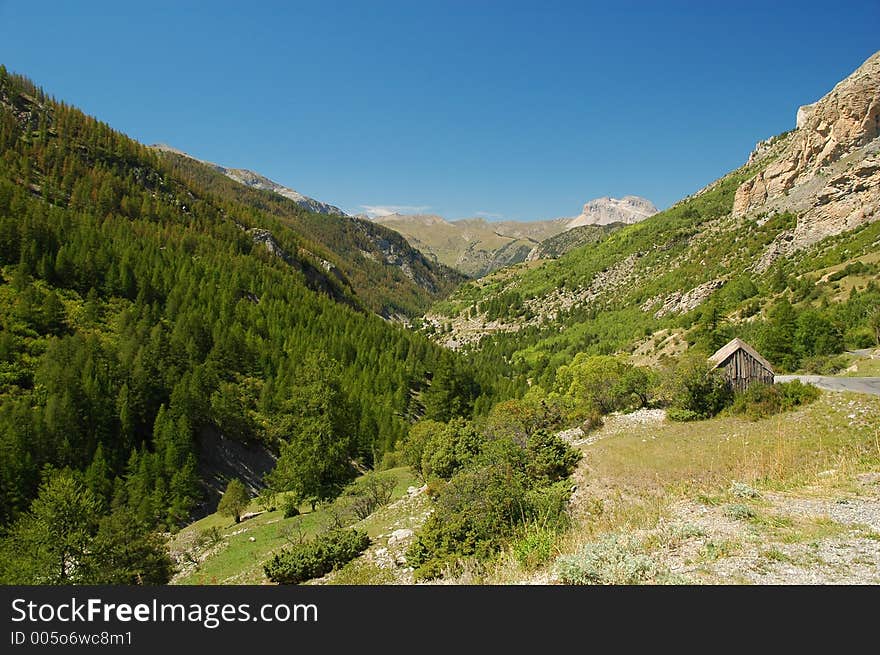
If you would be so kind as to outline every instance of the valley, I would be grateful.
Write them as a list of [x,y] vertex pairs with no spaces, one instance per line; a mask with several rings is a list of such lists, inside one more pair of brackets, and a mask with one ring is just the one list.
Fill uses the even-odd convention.
[[[661,211],[640,196],[591,199],[578,216],[531,222],[447,219],[432,215],[353,216],[249,170],[214,165],[167,146],[145,146],[0,65],[0,582],[9,584],[878,584],[880,405],[875,389],[880,358],[880,51],[813,103],[793,108],[794,129],[758,143],[745,164]],[[734,382],[708,358],[737,338],[750,344],[777,383]]]

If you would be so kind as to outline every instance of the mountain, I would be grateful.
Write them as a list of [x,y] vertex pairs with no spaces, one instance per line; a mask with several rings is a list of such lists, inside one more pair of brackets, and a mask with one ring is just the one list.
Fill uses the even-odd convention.
[[737,335],[756,346],[780,370],[819,367],[826,358],[847,348],[864,348],[876,343],[878,333],[871,322],[880,303],[880,223],[877,209],[880,201],[880,56],[878,52],[816,103],[800,108],[795,129],[759,143],[747,163],[669,208],[574,249],[556,259],[514,266],[461,286],[449,299],[438,302],[423,320],[426,331],[446,347],[466,349],[480,368],[499,358],[510,361],[519,385],[551,383],[556,369],[579,353],[635,352],[654,359],[692,346],[709,347]]
[[545,239],[563,231],[570,219],[527,222],[507,221],[488,221],[482,218],[473,218],[450,221],[436,215],[408,215],[393,214],[372,219],[376,222],[401,234],[415,247],[435,261],[445,264],[470,277],[480,277],[505,266],[523,261],[537,244]]
[[[125,561],[138,568],[155,554],[156,530],[170,530],[213,509],[230,478],[237,478],[255,493],[291,439],[319,439],[294,451],[313,453],[315,495],[328,494],[393,448],[430,395],[430,381],[452,377],[465,363],[415,332],[378,315],[415,310],[456,283],[460,275],[429,262],[390,229],[351,217],[311,212],[277,193],[246,187],[195,159],[146,147],[66,103],[54,100],[29,80],[0,67],[0,583],[23,581],[42,583],[162,581],[167,573],[114,568],[97,547],[144,548],[153,554]],[[71,568],[66,550],[59,561],[46,540],[27,548],[34,512],[59,507],[75,518],[79,551]]]
[[149,147],[162,152],[168,152],[193,159],[209,166],[230,178],[244,185],[254,189],[270,191],[278,194],[291,200],[301,207],[311,212],[341,216],[347,215],[337,207],[303,195],[298,192],[250,170],[235,168],[229,168],[199,159],[187,153],[166,144],[154,144]]
[[[153,149],[157,155],[196,192],[215,196],[235,204],[228,210],[233,220],[252,211],[262,212],[295,232],[297,241],[296,254],[352,290],[365,307],[387,318],[407,320],[422,313],[434,299],[447,295],[464,277],[449,268],[428,259],[396,232],[368,220],[337,213],[317,213],[303,208],[301,204],[275,191],[244,184],[224,173],[216,166],[167,148]],[[252,238],[275,252],[281,252],[271,243],[272,227],[254,226],[258,230],[268,230],[270,234],[252,233]]]
[[657,208],[649,200],[636,196],[629,195],[619,199],[604,197],[586,202],[581,213],[567,224],[567,229],[588,225],[601,226],[617,223],[632,224],[639,222],[657,213]]
[[750,163],[766,162],[765,167],[740,185],[734,198],[733,215],[739,217],[764,216],[785,211],[796,212],[799,220],[796,226],[778,236],[760,263],[764,268],[777,259],[807,247],[829,236],[857,228],[877,219],[880,208],[880,145],[877,138],[880,133],[880,51],[818,101],[798,108],[795,130],[782,138],[760,142],[750,157]]
[[555,259],[574,249],[587,244],[598,244],[613,232],[625,225],[621,223],[610,223],[603,225],[583,225],[570,228],[559,234],[549,237],[533,248],[525,258],[525,262],[532,262],[544,259]]
[[[503,267],[525,261],[531,261],[551,253],[557,256],[580,241],[578,237],[562,237],[554,244],[543,250],[538,247],[546,240],[578,227],[634,224],[657,212],[656,207],[648,200],[635,196],[626,196],[621,199],[602,197],[585,203],[581,216],[538,221],[488,221],[483,218],[472,218],[449,221],[437,215],[412,215],[390,214],[372,220],[403,234],[409,243],[430,257],[471,277],[479,278]],[[583,241],[593,238],[582,232]]]

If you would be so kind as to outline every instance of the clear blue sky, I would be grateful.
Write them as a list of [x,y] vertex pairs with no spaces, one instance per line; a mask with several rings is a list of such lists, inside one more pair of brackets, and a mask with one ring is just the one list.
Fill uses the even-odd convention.
[[880,2],[740,2],[500,2],[467,1],[355,2],[31,2],[0,0],[0,63],[29,76],[48,91],[145,143],[165,142],[217,163],[254,169],[301,192],[358,213],[365,207],[405,206],[456,218],[481,213],[514,220],[576,215],[585,200],[604,195],[642,194],[663,208],[744,162],[756,140],[793,128],[797,106],[816,100],[880,47]]

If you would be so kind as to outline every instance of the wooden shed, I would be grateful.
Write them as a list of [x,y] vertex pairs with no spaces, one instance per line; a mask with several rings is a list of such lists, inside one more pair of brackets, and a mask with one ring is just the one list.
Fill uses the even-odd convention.
[[725,378],[734,391],[743,391],[756,383],[765,384],[774,384],[774,373],[771,364],[751,346],[738,338],[734,338],[710,357],[709,360],[714,369],[721,369]]

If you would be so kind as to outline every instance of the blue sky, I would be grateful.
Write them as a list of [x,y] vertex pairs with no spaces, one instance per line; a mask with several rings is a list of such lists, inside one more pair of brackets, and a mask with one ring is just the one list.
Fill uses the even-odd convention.
[[453,217],[478,216],[524,220],[576,215],[585,201],[598,196],[644,195],[663,208],[744,162],[756,141],[793,127],[797,106],[818,99],[880,47],[880,2],[855,2],[552,2],[417,1],[305,2],[0,2],[0,63],[31,78],[50,92],[145,143],[165,142],[206,160],[256,170],[301,192],[354,212],[395,207]]

